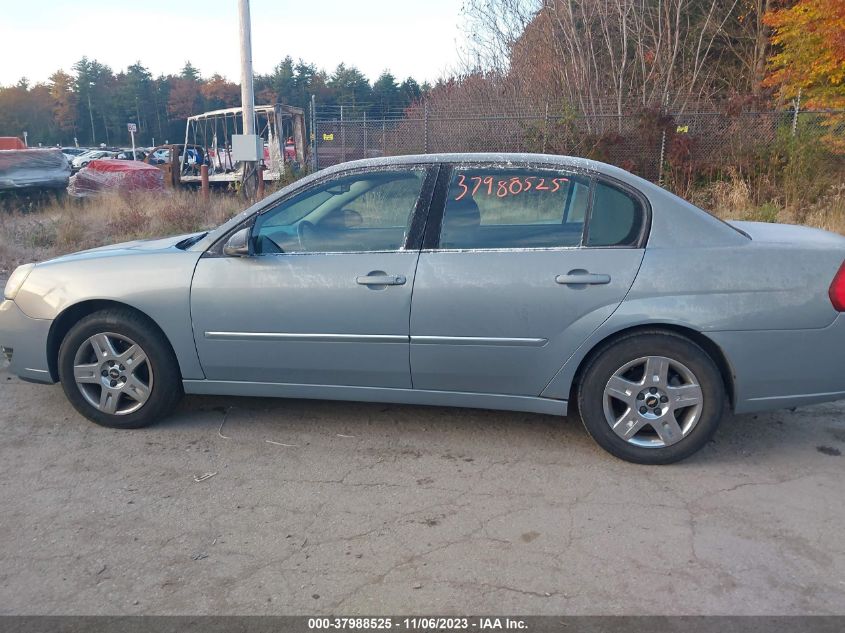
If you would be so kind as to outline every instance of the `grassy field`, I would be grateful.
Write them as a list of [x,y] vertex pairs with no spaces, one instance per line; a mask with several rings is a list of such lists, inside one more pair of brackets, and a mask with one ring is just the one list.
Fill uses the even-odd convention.
[[[27,211],[13,210],[0,212],[0,277],[5,277],[18,265],[32,261],[40,261],[62,254],[128,240],[163,236],[207,229],[218,225],[244,208],[247,204],[235,195],[213,195],[205,204],[197,193],[184,191],[158,195],[106,195],[82,201],[68,199]],[[723,218],[804,224],[845,234],[845,183],[831,184],[813,202],[805,205],[773,202],[755,206],[751,188],[740,178],[712,183],[689,194],[691,201]]]
[[688,198],[691,202],[721,218],[727,219],[807,225],[838,233],[845,234],[845,181],[830,183],[814,196],[811,202],[800,200],[785,201],[783,196],[771,196],[767,202],[754,204],[755,195],[748,183],[738,177],[726,180],[717,181],[693,191]]
[[68,198],[27,212],[15,211],[0,212],[0,276],[7,276],[17,265],[32,261],[40,261],[62,254],[128,240],[157,237],[203,230],[216,226],[245,208],[247,203],[235,195],[212,195],[207,203],[203,202],[198,193],[184,191],[158,195],[106,195],[80,201]]

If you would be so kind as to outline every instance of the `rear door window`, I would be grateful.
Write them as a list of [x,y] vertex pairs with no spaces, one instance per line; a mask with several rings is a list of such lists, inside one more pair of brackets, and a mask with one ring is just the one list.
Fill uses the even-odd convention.
[[581,244],[590,196],[589,180],[581,176],[560,171],[528,169],[454,169],[442,220],[439,245],[441,249],[498,249],[576,247]]

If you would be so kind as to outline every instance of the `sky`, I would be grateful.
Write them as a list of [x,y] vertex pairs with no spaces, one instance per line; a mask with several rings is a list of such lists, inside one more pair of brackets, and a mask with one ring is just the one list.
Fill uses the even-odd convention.
[[[43,82],[59,68],[70,71],[72,64],[84,55],[105,64],[117,72],[140,60],[154,75],[178,73],[188,59],[204,76],[219,73],[239,83],[239,60],[237,0],[143,0],[131,3],[125,0],[44,0],[40,1],[0,0],[0,39],[6,52],[0,64],[0,85],[11,85],[24,76],[32,83]],[[330,72],[341,62],[356,66],[373,81],[386,68],[401,80],[410,75],[421,82],[432,81],[456,67],[465,37],[461,23],[462,0],[427,0],[418,3],[407,0],[251,0],[253,62],[255,74],[267,74],[287,55],[304,60]]]

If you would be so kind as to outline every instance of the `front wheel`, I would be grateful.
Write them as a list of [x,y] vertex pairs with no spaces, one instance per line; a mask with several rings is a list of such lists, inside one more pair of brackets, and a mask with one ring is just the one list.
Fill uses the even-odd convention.
[[139,428],[151,424],[170,413],[182,395],[181,378],[175,356],[160,332],[144,318],[130,310],[114,309],[97,312],[84,318],[71,328],[62,342],[59,352],[59,375],[65,394],[73,406],[83,415],[99,425],[117,428]]
[[666,332],[647,332],[626,336],[610,344],[588,363],[578,387],[578,403],[584,425],[595,441],[610,453],[626,461],[643,464],[667,464],[686,458],[700,449],[713,435],[722,417],[725,390],[721,375],[710,356],[698,345],[682,336]]

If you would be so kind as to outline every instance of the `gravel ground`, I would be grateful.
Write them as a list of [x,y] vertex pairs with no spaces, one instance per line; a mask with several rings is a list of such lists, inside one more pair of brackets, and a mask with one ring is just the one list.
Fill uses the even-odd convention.
[[0,369],[0,614],[360,614],[455,613],[580,614],[845,614],[845,491],[845,405],[727,418],[713,442],[690,460],[671,467],[642,467],[619,462],[594,446],[576,420],[537,415],[369,404],[200,397],[187,398],[176,416],[148,430],[115,432],[86,422],[66,402],[60,388],[25,384]]

